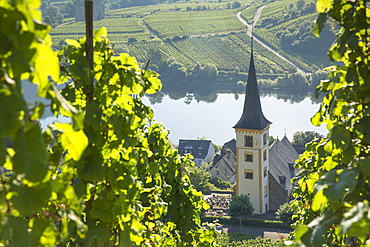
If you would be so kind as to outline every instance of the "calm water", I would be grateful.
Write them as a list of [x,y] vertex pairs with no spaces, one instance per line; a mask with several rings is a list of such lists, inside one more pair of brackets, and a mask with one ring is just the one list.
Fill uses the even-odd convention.
[[[150,104],[155,114],[155,120],[162,122],[164,126],[170,130],[169,137],[174,144],[178,144],[178,139],[195,139],[203,137],[211,140],[214,144],[221,145],[230,140],[235,136],[233,127],[237,122],[241,116],[244,102],[244,95],[240,93],[239,97],[235,97],[235,94],[230,93],[228,94],[215,94],[216,100],[210,104],[203,101],[191,100],[191,102],[186,98],[175,100],[166,95],[162,99],[161,103],[151,104],[148,98],[144,98],[144,104]],[[285,131],[288,138],[292,141],[293,132],[311,130],[326,134],[326,128],[323,126],[317,127],[311,126],[310,119],[318,109],[319,105],[311,102],[310,98],[306,98],[298,103],[291,103],[291,100],[279,99],[273,96],[261,96],[262,109],[266,118],[273,123],[270,127],[270,136],[283,138]],[[44,127],[57,119],[47,112],[48,117],[42,120],[42,126]],[[59,118],[58,121],[64,122],[69,120],[64,118]]]
[[[154,111],[156,120],[163,123],[165,127],[170,130],[170,138],[173,143],[177,144],[179,139],[196,139],[199,137],[205,137],[217,145],[221,145],[231,139],[235,136],[233,127],[237,122],[241,116],[244,102],[244,94],[237,98],[232,94],[218,94],[216,101],[212,103],[198,102],[195,100],[185,103],[186,99],[173,100],[166,95],[162,98],[162,103],[151,105]],[[310,119],[318,109],[319,104],[313,104],[308,97],[299,103],[290,103],[282,99],[278,99],[272,96],[261,96],[262,109],[266,118],[273,123],[270,127],[270,136],[283,138],[286,128],[286,135],[291,141],[294,132],[311,130],[326,134],[325,126],[315,127],[310,123]],[[146,97],[143,102],[150,104]]]

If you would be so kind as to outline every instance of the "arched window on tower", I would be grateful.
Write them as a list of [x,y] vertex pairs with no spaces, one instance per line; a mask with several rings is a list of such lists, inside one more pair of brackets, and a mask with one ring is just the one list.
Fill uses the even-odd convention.
[[267,135],[268,134],[264,133],[263,138],[263,145],[266,145],[267,143]]
[[248,147],[253,147],[253,136],[245,136],[245,146]]
[[253,179],[253,170],[251,169],[245,169],[245,179]]
[[251,152],[245,152],[245,161],[248,162],[253,162],[253,153]]

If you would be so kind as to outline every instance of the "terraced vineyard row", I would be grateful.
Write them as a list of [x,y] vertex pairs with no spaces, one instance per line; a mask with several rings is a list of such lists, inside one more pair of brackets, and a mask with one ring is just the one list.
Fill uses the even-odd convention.
[[162,39],[163,38],[178,36],[200,35],[208,33],[214,33],[227,32],[231,30],[242,30],[246,27],[235,18],[235,10],[224,10],[192,11],[165,11],[157,12],[145,18],[145,22],[154,30],[160,34]]
[[[159,49],[162,53],[164,58],[172,57],[176,59],[176,61],[186,67],[191,67],[198,63],[201,65],[210,64],[215,64],[219,70],[226,71],[234,71],[237,66],[242,72],[248,71],[250,54],[250,38],[244,34],[233,34],[223,37],[201,38],[193,38],[169,43],[163,42],[140,42],[135,44],[129,45],[130,54],[136,57],[140,61],[145,62],[148,58],[148,53],[150,50]],[[284,73],[292,67],[287,63],[280,61],[276,58],[267,50],[258,44],[256,43],[254,48],[255,52],[255,63],[259,73],[271,74],[280,73]]]
[[[198,2],[192,1],[173,4],[163,4],[133,7],[107,11],[108,18],[94,22],[94,30],[104,26],[108,29],[108,36],[111,42],[126,48],[118,50],[123,51],[128,50],[141,61],[146,61],[148,57],[148,52],[154,49],[159,49],[162,53],[164,59],[172,57],[185,67],[191,67],[198,63],[202,65],[209,63],[215,64],[222,71],[233,71],[237,67],[244,72],[248,70],[249,63],[250,39],[245,33],[246,28],[236,17],[236,12],[240,11],[248,6],[251,6],[242,12],[243,16],[250,22],[253,18],[256,11],[261,5],[267,5],[262,12],[262,17],[257,24],[254,34],[301,67],[310,70],[318,68],[321,59],[309,54],[303,58],[282,48],[280,44],[280,38],[276,35],[291,28],[296,28],[303,20],[307,20],[307,16],[285,20],[287,13],[294,8],[287,5],[286,1],[263,3],[259,2],[251,5],[251,0],[238,0],[243,5],[238,9],[225,9],[227,2]],[[258,73],[277,74],[282,74],[293,71],[292,66],[255,42],[255,61]],[[51,35],[56,46],[66,39],[84,37],[85,22],[76,23],[68,23],[52,30]],[[191,38],[175,41],[174,36],[189,36]],[[270,19],[283,21],[268,26]],[[287,0],[292,6],[297,4],[298,0]],[[195,10],[201,5],[206,6],[206,10]],[[128,43],[129,37],[139,42]],[[168,42],[169,38],[173,42]]]
[[[94,30],[98,29],[102,27],[106,27],[108,31],[108,36],[112,42],[120,42],[127,41],[129,38],[134,37],[138,40],[146,40],[150,39],[150,34],[146,31],[144,27],[139,24],[138,18],[124,18],[119,17],[115,18],[108,18],[97,21],[94,22]],[[81,37],[85,35],[85,22],[71,22],[73,23],[66,24],[52,30],[51,34],[54,43],[59,44],[60,40],[69,39],[77,36]]]

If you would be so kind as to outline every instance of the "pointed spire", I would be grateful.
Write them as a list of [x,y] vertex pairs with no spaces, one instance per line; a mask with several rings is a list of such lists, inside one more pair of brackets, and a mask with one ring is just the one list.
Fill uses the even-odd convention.
[[254,63],[253,52],[253,38],[252,36],[251,55],[248,78],[247,82],[245,99],[243,112],[241,118],[233,128],[250,129],[262,130],[272,123],[264,117],[262,110],[260,100],[259,92],[256,75]]

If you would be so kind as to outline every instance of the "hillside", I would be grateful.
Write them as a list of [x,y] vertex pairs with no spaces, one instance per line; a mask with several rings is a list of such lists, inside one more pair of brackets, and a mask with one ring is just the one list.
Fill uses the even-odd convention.
[[[178,79],[185,78],[192,79],[212,78],[216,69],[216,75],[220,72],[239,74],[247,72],[249,64],[250,37],[246,35],[246,27],[236,17],[237,12],[241,12],[243,18],[250,22],[259,7],[265,6],[253,32],[255,36],[268,46],[276,50],[303,70],[308,72],[312,72],[324,67],[328,64],[325,52],[335,37],[327,32],[319,39],[313,36],[311,32],[311,25],[316,17],[314,3],[310,0],[289,0],[268,2],[247,0],[233,1],[228,0],[208,1],[202,1],[188,0],[165,4],[157,4],[142,6],[133,6],[106,10],[106,18],[94,22],[94,30],[104,26],[108,29],[110,39],[117,52],[127,52],[135,57],[141,62],[145,63],[150,60],[150,66],[165,77]],[[272,79],[279,75],[292,73],[296,71],[292,65],[284,61],[262,46],[255,42],[254,48],[257,73],[265,75]],[[75,38],[84,36],[84,22],[74,22],[73,18],[65,19],[66,23],[54,28],[51,33],[56,49],[66,38]],[[105,4],[112,8],[113,3]]]

